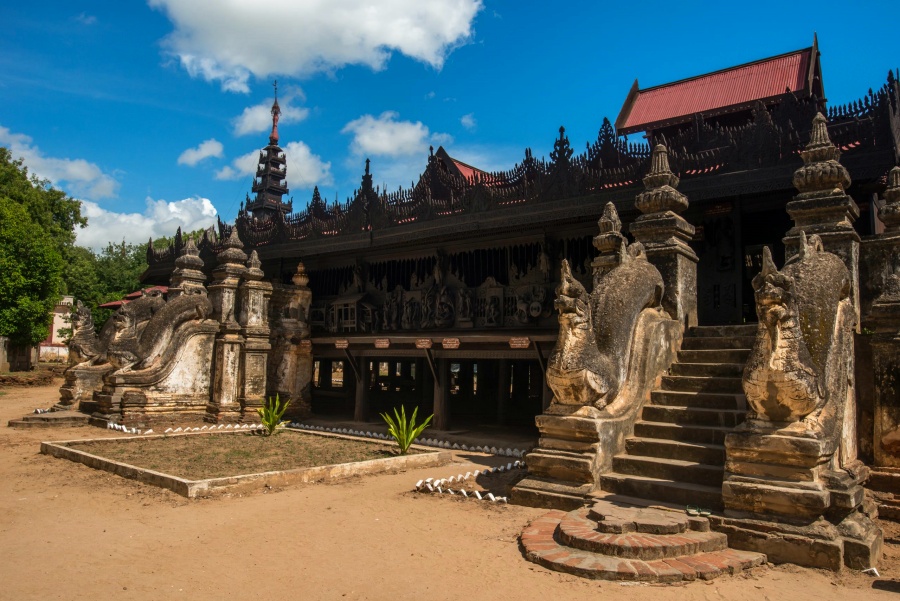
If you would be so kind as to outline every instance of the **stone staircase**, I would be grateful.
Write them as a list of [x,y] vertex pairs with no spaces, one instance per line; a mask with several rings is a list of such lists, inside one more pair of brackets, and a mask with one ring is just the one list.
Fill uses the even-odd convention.
[[45,413],[35,414],[28,414],[21,418],[10,420],[7,427],[16,428],[41,428],[85,426],[89,425],[89,415],[72,410],[66,411],[53,411]]
[[756,324],[737,326],[706,326],[690,328],[686,333],[676,361],[662,380],[660,388],[652,392],[650,402],[643,408],[641,418],[635,425],[634,435],[626,440],[626,451],[613,459],[613,472],[601,476],[601,489],[616,494],[683,505],[693,505],[715,510],[722,509],[722,486],[725,459],[724,440],[726,434],[743,421],[746,413],[746,400],[741,387],[742,372],[756,334]]
[[647,582],[676,582],[699,579],[708,580],[724,574],[733,574],[765,563],[766,558],[763,554],[727,549],[727,535],[711,531],[709,521],[703,517],[692,517],[680,512],[634,505],[627,498],[608,496],[595,502],[591,508],[583,508],[568,512],[554,510],[535,520],[523,531],[520,540],[526,558],[547,568],[593,579],[642,581]]

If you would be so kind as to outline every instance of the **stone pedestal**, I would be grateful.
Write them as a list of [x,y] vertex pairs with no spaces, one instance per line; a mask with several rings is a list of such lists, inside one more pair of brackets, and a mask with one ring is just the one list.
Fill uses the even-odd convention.
[[828,135],[826,118],[820,113],[814,118],[810,141],[801,153],[805,165],[795,172],[793,182],[799,193],[785,208],[795,223],[784,239],[786,260],[798,254],[801,232],[807,236],[818,235],[825,250],[840,257],[850,273],[851,289],[850,296],[857,318],[860,314],[859,291],[859,248],[860,238],[853,227],[853,223],[859,216],[859,208],[855,202],[845,191],[851,184],[850,174],[839,162],[840,150],[833,145]]
[[697,326],[697,256],[688,244],[695,232],[695,228],[679,215],[688,207],[688,199],[676,189],[680,179],[669,169],[667,148],[658,144],[653,151],[650,171],[644,179],[645,191],[637,196],[635,205],[643,214],[631,224],[630,231],[637,241],[644,245],[647,258],[662,273],[665,289],[662,306],[673,317],[688,327]]
[[96,405],[93,400],[93,392],[101,390],[103,383],[103,376],[114,369],[108,364],[90,365],[82,367],[72,366],[64,374],[64,384],[59,389],[60,399],[57,405],[60,409],[72,409],[76,408],[80,411],[87,413],[93,413],[96,409]]
[[774,265],[769,248],[764,248],[762,272],[752,279],[759,324],[755,341],[744,370],[743,386],[749,409],[747,421],[725,438],[726,464],[722,491],[726,516],[713,525],[728,535],[731,547],[765,553],[771,561],[836,570],[845,565],[859,570],[877,565],[881,554],[882,534],[874,521],[874,505],[866,500],[862,484],[868,476],[868,468],[857,459],[853,329],[859,325],[858,278],[858,239],[851,225],[856,213],[855,203],[843,192],[850,182],[848,173],[837,161],[840,152],[828,140],[825,118],[820,114],[814,119],[812,137],[802,154],[805,165],[795,172],[794,183],[801,193],[787,207],[796,224],[785,239],[789,257],[781,272]]
[[243,245],[237,235],[237,229],[233,228],[229,237],[223,244],[223,248],[217,255],[218,266],[213,270],[214,281],[209,287],[209,294],[213,309],[213,318],[220,323],[220,330],[215,342],[212,391],[210,401],[207,407],[207,420],[214,423],[226,421],[240,421],[242,416],[241,403],[243,392],[243,359],[245,339],[241,332],[241,327],[236,318],[237,292],[241,277],[246,271],[247,256],[242,249]]
[[590,406],[579,407],[553,403],[547,411],[535,419],[541,435],[538,448],[525,457],[529,475],[512,490],[512,501],[516,504],[569,510],[582,506],[599,485],[600,475],[612,470],[613,457],[624,451],[625,439],[634,433],[634,425],[658,378],[672,362],[681,343],[682,324],[651,309],[642,313],[635,331],[634,345],[626,379],[628,383],[602,411]]
[[243,422],[251,422],[258,421],[259,415],[257,410],[264,405],[267,389],[267,363],[271,348],[269,340],[270,330],[268,323],[268,306],[272,291],[272,284],[262,281],[263,275],[257,254],[254,249],[247,263],[247,270],[240,285],[239,294],[240,305],[239,320],[241,327],[241,333],[244,338],[244,354],[242,362],[243,372],[242,378],[243,386],[240,401]]

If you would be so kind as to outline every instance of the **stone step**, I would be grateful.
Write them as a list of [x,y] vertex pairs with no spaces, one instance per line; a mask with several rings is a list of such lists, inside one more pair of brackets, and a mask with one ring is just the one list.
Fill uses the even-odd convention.
[[49,413],[35,414],[30,414],[18,419],[10,420],[8,426],[14,428],[37,428],[70,427],[87,426],[89,421],[89,416],[85,414],[73,411],[58,411]]
[[728,547],[726,534],[711,531],[703,532],[688,531],[676,534],[618,533],[606,533],[597,531],[597,522],[587,518],[588,508],[571,512],[563,517],[556,531],[556,540],[564,546],[603,555],[648,561],[723,550]]
[[753,322],[752,324],[729,325],[707,326],[695,326],[688,328],[684,338],[711,337],[751,337],[755,336],[759,325]]
[[691,425],[715,426],[729,428],[733,428],[743,422],[747,411],[739,410],[730,410],[671,406],[645,405],[642,410],[642,419],[646,421],[673,423]]
[[744,394],[726,393],[694,392],[670,391],[656,390],[651,393],[651,404],[658,405],[733,410],[747,410],[746,398]]
[[601,489],[613,493],[647,499],[656,499],[685,506],[689,505],[702,507],[717,511],[722,509],[722,486],[710,486],[651,477],[611,472],[601,476]]
[[744,363],[686,363],[676,362],[671,365],[669,371],[669,375],[676,376],[701,377],[712,377],[735,378],[739,380],[743,377]]
[[725,349],[751,349],[755,340],[755,336],[740,336],[738,337],[721,338],[711,337],[684,337],[682,344],[682,350],[702,350]]
[[730,349],[681,350],[679,350],[677,357],[678,363],[736,363],[745,364],[750,355],[750,349]]
[[730,430],[717,427],[694,425],[685,425],[659,422],[639,421],[635,424],[634,435],[643,438],[649,438],[707,444],[723,445],[725,437]]
[[669,376],[663,376],[661,382],[661,386],[662,390],[689,392],[719,392],[737,394],[743,393],[741,378],[709,377]]
[[713,465],[668,458],[663,458],[625,454],[620,454],[613,457],[613,470],[620,474],[648,477],[721,488],[724,475],[724,468],[720,465]]
[[626,450],[627,454],[651,457],[668,458],[713,465],[724,465],[725,457],[725,449],[723,445],[690,443],[670,440],[662,440],[649,438],[631,437],[626,440]]
[[[559,526],[567,514],[557,510],[544,515],[530,523],[521,534],[520,540],[526,559],[550,569],[593,579],[657,582],[676,582],[714,578],[723,574],[733,574],[765,563],[765,555],[725,549],[669,558],[646,560],[598,553],[570,547],[557,541]],[[619,547],[623,548],[627,544],[655,553],[657,544],[645,535],[631,537]]]

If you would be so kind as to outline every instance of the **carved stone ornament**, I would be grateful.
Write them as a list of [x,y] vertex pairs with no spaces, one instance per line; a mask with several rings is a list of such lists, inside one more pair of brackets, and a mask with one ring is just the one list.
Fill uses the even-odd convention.
[[800,421],[823,407],[828,397],[829,380],[827,369],[834,367],[835,358],[831,357],[838,336],[840,303],[848,301],[850,292],[849,273],[840,258],[823,250],[819,236],[807,237],[802,233],[799,254],[780,271],[775,267],[768,246],[764,250],[762,271],[753,280],[759,323],[757,338],[745,368],[743,384],[748,403],[758,419],[787,424]]
[[652,154],[650,172],[642,179],[646,190],[636,197],[635,205],[644,215],[669,211],[677,214],[682,212],[688,208],[688,199],[676,189],[679,183],[679,178],[671,171],[668,160],[668,151],[665,145],[659,144],[654,147]]
[[843,192],[851,185],[851,179],[846,169],[839,161],[841,152],[830,140],[827,129],[827,121],[823,113],[817,113],[813,121],[810,141],[800,153],[805,165],[796,170],[793,177],[793,184],[801,192],[796,198],[803,199]]
[[647,261],[640,243],[626,247],[623,242],[620,247],[621,263],[603,276],[599,284],[590,295],[574,277],[568,262],[564,260],[561,267],[561,283],[557,290],[555,305],[559,313],[560,330],[558,339],[549,359],[547,372],[548,384],[554,392],[554,402],[566,405],[588,405],[600,410],[615,398],[624,382],[630,356],[634,332],[639,315],[646,308],[660,306],[663,290],[662,277],[654,266]]

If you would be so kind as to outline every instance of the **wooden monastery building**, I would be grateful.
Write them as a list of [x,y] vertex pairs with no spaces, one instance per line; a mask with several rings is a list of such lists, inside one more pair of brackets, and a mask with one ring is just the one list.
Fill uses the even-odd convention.
[[[268,145],[261,151],[255,182],[233,225],[221,222],[197,244],[207,265],[213,265],[217,248],[235,227],[248,253],[256,249],[267,278],[288,282],[302,260],[313,296],[308,318],[314,364],[312,404],[314,414],[366,420],[402,403],[434,416],[437,429],[492,425],[534,427],[534,419],[551,400],[544,379],[546,361],[559,332],[554,300],[562,259],[567,259],[576,277],[590,290],[598,221],[608,202],[615,204],[624,235],[638,214],[634,201],[650,168],[651,148],[660,143],[668,147],[668,160],[690,205],[682,215],[696,230],[688,244],[698,258],[696,322],[702,325],[743,324],[757,321],[751,279],[760,272],[763,246],[771,246],[776,264],[784,263],[784,235],[793,225],[784,207],[798,193],[792,182],[817,111],[828,117],[828,133],[853,181],[848,191],[860,209],[853,225],[863,242],[883,230],[878,214],[888,172],[900,161],[900,83],[892,72],[884,85],[843,106],[828,105],[816,41],[811,47],[663,85],[643,89],[635,80],[614,123],[603,118],[597,139],[576,153],[561,126],[547,159],[536,158],[530,148],[510,171],[488,172],[454,158],[445,148],[433,149],[416,184],[393,192],[372,185],[377,167],[367,160],[358,190],[344,203],[327,203],[316,188],[307,206],[295,212],[289,194],[284,152],[279,145],[277,99],[272,108],[273,126]],[[179,231],[173,247],[149,250],[144,284],[166,284],[183,241]],[[863,326],[869,301],[862,290]]]

